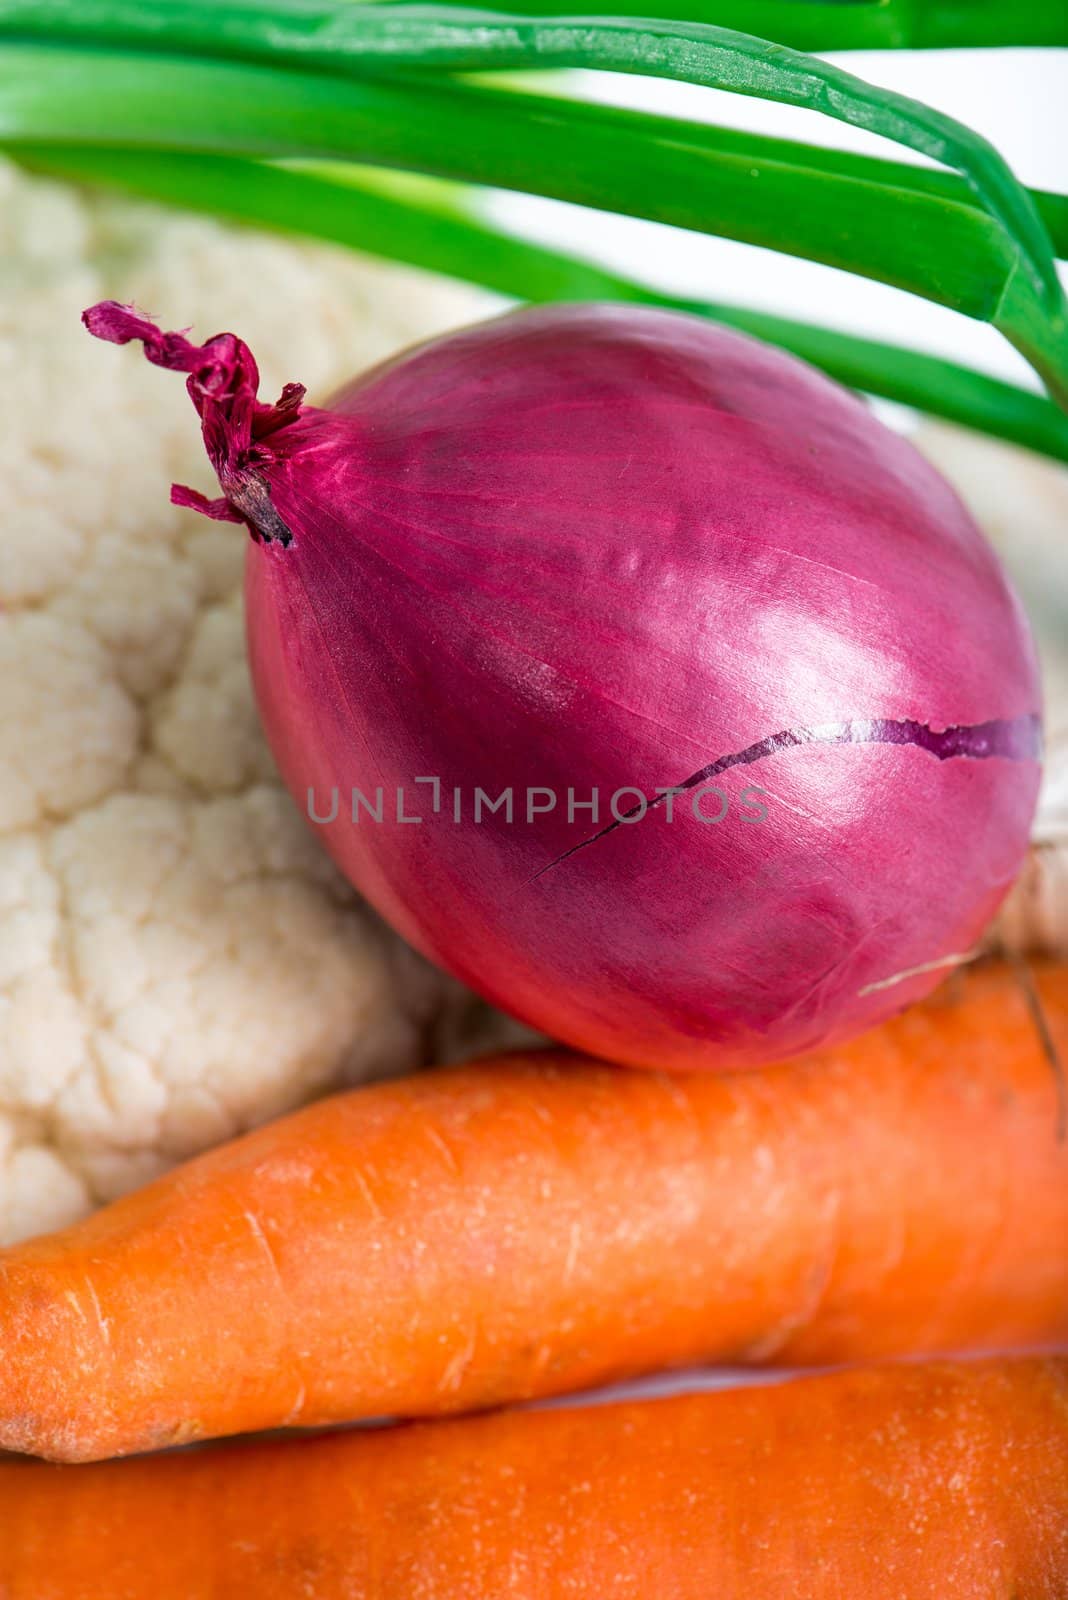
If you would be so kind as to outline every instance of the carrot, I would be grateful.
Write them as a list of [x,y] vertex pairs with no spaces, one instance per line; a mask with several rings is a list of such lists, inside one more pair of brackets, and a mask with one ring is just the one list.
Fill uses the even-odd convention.
[[324,1600],[607,1600],[613,1596],[661,1600],[1061,1600],[1068,1591],[1068,1361],[993,1361],[857,1370],[740,1390],[554,1411],[505,1412],[486,1417],[209,1449],[81,1468],[0,1462],[0,1594],[10,1600],[288,1600],[298,1595]]
[[558,1053],[504,1059],[367,1088],[317,1104],[206,1155],[67,1231],[0,1254],[0,1446],[73,1462],[287,1424],[324,1424],[371,1415],[432,1415],[566,1392],[643,1371],[700,1361],[842,1363],[905,1353],[1047,1349],[1068,1341],[1068,1159],[1050,1050],[1068,1055],[1068,966],[1041,968],[1032,984],[1000,966],[959,975],[932,1000],[844,1048],[755,1074],[724,1078],[627,1073]]

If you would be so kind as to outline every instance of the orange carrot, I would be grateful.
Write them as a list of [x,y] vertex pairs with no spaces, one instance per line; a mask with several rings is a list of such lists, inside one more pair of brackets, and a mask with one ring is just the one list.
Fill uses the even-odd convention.
[[1068,1343],[1068,1145],[1058,1127],[1058,1089],[1049,1051],[1068,1056],[1068,966],[1042,968],[1030,990],[1006,967],[962,974],[930,1001],[844,1048],[755,1074],[726,1078],[628,1073],[558,1054],[500,1060],[363,1089],[315,1105],[204,1156],[67,1231],[0,1254],[0,1446],[74,1462],[284,1424],[322,1424],[371,1415],[431,1415],[570,1391],[641,1371],[698,1361],[840,1363],[906,1353],[1048,1349]]
[[744,1390],[567,1410],[514,1412],[448,1422],[225,1447],[81,1468],[0,1462],[0,1593],[8,1600],[391,1600],[607,1600],[1009,1600],[1063,1600],[1068,1591],[1068,1361],[991,1361],[850,1371]]

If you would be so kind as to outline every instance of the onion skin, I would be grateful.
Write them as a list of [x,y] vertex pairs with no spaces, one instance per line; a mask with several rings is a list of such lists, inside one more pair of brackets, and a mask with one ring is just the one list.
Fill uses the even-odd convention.
[[[568,1044],[631,1066],[745,1068],[845,1039],[919,998],[978,941],[1024,859],[1040,776],[1040,688],[1028,625],[994,554],[947,483],[856,399],[804,364],[733,331],[658,309],[582,305],[519,311],[425,345],[359,379],[316,409],[291,385],[276,409],[255,402],[255,362],[231,335],[197,350],[115,306],[87,314],[92,331],[117,340],[144,338],[151,359],[187,370],[224,498],[176,497],[253,529],[245,568],[249,650],[257,697],[273,753],[302,811],[337,816],[316,826],[341,868],[405,938],[500,1006]],[[609,799],[623,789],[617,812],[692,778],[688,792],[610,828]],[[727,799],[722,822],[698,821],[692,804],[702,772]],[[350,794],[382,787],[383,819],[351,821]],[[471,818],[476,786],[493,799],[511,787],[517,810]],[[527,790],[551,790],[557,803],[527,822]],[[569,788],[580,802],[599,790],[600,817],[566,809]],[[725,802],[708,795],[701,809],[713,818]]]

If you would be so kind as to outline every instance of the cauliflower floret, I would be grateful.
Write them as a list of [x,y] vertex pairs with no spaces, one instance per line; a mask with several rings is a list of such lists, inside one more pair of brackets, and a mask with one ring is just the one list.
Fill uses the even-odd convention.
[[244,534],[168,504],[172,478],[214,492],[188,397],[135,354],[104,350],[80,329],[81,309],[101,298],[128,300],[203,335],[232,327],[255,347],[268,393],[297,377],[321,394],[410,341],[479,316],[489,300],[461,287],[324,248],[289,243],[38,179],[0,163],[0,389],[17,399],[0,438],[0,463],[9,505],[0,568],[0,1241],[59,1226],[194,1152],[325,1090],[509,1038],[508,1028],[400,944],[337,875],[281,787],[258,724],[245,663],[240,592]]

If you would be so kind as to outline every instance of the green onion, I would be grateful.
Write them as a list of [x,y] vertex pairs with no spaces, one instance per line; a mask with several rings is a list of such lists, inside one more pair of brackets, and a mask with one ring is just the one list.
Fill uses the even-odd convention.
[[[1054,257],[1068,248],[1068,198],[1027,192],[989,142],[941,113],[783,45],[694,18],[506,15],[443,5],[354,4],[349,0],[157,0],[151,8],[113,0],[0,0],[0,140],[39,163],[83,163],[86,175],[106,176],[179,203],[198,203],[189,183],[189,156],[212,178],[198,202],[208,209],[337,239],[369,228],[384,253],[488,283],[529,298],[590,291],[645,298],[654,291],[501,235],[444,233],[417,204],[241,159],[327,158],[548,196],[772,248],[883,281],[994,325],[1025,355],[1057,400],[1068,403],[1068,312]],[[1038,398],[929,356],[704,301],[704,313],[762,330],[850,381],[983,426],[1060,454],[1063,436]],[[956,173],[624,110],[529,88],[524,73],[575,66],[666,77],[813,109],[902,144]],[[903,6],[899,0],[724,0],[729,19],[810,43],[883,43],[1005,42],[1033,25],[1043,40],[1068,33],[1061,7],[1032,6],[1026,25],[1000,0],[953,0],[936,6]]]
[[368,162],[553,196],[784,250],[893,284],[995,325],[1013,340],[1053,389],[1063,388],[1064,336],[1028,292],[1017,250],[997,222],[976,207],[929,194],[811,171],[800,204],[798,170],[769,163],[758,171],[717,150],[713,129],[606,107],[454,83],[351,80],[229,62],[65,49],[21,46],[0,47],[0,141],[51,140],[260,156],[312,156]]
[[[611,14],[631,16],[663,16],[715,24],[766,38],[806,51],[955,48],[983,46],[1068,46],[1068,7],[1058,0],[934,0],[820,0],[671,0],[670,11],[662,11],[645,0],[610,4]],[[554,0],[524,0],[513,8],[525,14],[550,14]],[[584,14],[604,15],[602,6],[584,7]]]
[[[855,77],[837,66],[752,36],[698,23],[613,17],[536,19],[442,6],[360,5],[340,0],[159,0],[151,9],[95,0],[71,7],[56,0],[0,0],[0,27],[9,37],[58,39],[94,48],[89,104],[74,52],[10,46],[0,67],[0,132],[9,137],[81,139],[254,154],[317,154],[361,159],[597,204],[763,244],[864,273],[991,321],[1025,354],[1055,396],[1068,402],[1068,313],[1048,232],[1031,197],[989,142],[942,113]],[[683,190],[661,196],[668,163],[653,118],[629,167],[613,159],[604,137],[623,114],[609,107],[502,96],[483,86],[442,81],[442,71],[520,68],[574,66],[657,75],[814,109],[902,144],[959,171],[982,210],[921,189],[864,189],[865,179],[833,177],[856,184],[847,216],[829,194],[820,210],[796,208],[796,183],[785,198],[769,166],[758,197],[749,175],[706,148],[683,172]],[[10,69],[35,74],[29,89],[13,83]],[[701,139],[692,125],[684,125],[691,155]],[[418,83],[369,76],[418,73]]]
[[[714,25],[806,51],[819,51],[1068,45],[1068,10],[1062,0],[903,0],[669,0],[660,0],[626,0],[608,5],[596,4],[583,8],[583,17],[648,18]],[[57,31],[71,21],[69,0],[7,0],[0,8],[0,25],[10,30],[22,23],[35,32]],[[513,10],[527,16],[551,16],[555,0],[522,0]],[[147,10],[146,24],[153,14],[154,8]]]
[[319,238],[469,281],[511,297],[531,301],[610,299],[662,305],[725,322],[792,351],[846,384],[1068,461],[1068,416],[1043,397],[950,362],[891,345],[736,306],[676,297],[489,226],[472,215],[472,192],[439,183],[398,180],[371,169],[295,167],[217,157],[49,145],[22,147],[19,155],[31,168],[75,181],[107,183],[176,206],[209,211],[228,219]]
[[870,85],[841,68],[760,38],[709,25],[650,19],[552,17],[545,20],[444,6],[360,5],[345,0],[157,0],[153,7],[118,8],[113,0],[80,0],[76,9],[57,0],[1,0],[0,20],[9,32],[35,25],[51,36],[158,52],[174,50],[341,73],[431,67],[466,71],[507,68],[580,67],[668,78],[811,109],[900,143],[963,174],[979,198],[1019,244],[1023,264],[1040,296],[1055,304],[1061,293],[1047,236],[1030,200],[997,151],[982,137],[946,115],[895,92]]

